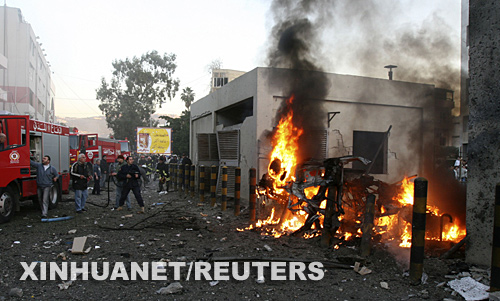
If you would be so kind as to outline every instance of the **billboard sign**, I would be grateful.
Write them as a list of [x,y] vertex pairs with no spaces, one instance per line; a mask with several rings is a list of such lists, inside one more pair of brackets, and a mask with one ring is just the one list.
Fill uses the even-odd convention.
[[142,154],[147,154],[151,153],[158,154],[164,154],[171,155],[171,128],[159,128],[141,127],[137,127],[137,153]]

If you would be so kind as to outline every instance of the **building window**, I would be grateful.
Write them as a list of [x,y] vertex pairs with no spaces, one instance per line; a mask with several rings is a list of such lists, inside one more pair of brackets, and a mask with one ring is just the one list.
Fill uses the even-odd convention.
[[214,77],[214,87],[221,87],[227,84],[228,82],[228,78],[226,77]]
[[374,162],[366,166],[359,162],[353,162],[353,169],[356,169],[366,171],[373,164],[369,173],[371,174],[386,174],[387,172],[388,139],[386,139],[386,132],[353,131],[353,155],[363,157]]

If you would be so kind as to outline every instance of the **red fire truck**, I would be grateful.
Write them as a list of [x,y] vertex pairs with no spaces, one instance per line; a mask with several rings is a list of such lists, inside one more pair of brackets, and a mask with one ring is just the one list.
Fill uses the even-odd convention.
[[98,134],[81,134],[74,130],[75,131],[70,133],[70,164],[76,162],[77,158],[80,153],[85,153],[87,158],[87,162],[95,163],[95,159],[101,159],[105,154],[107,157],[106,162],[111,163],[115,162],[117,156],[121,154],[125,157],[130,155],[129,141],[125,140],[118,140],[98,137]]
[[30,166],[30,156],[40,163],[45,155],[52,157],[50,164],[56,168],[61,175],[51,191],[49,208],[54,208],[61,199],[62,193],[68,193],[70,176],[69,171],[69,128],[63,126],[30,119],[28,115],[0,115],[0,132],[7,136],[6,140],[0,147],[0,223],[10,220],[15,211],[20,210],[20,200],[37,200],[36,172]]

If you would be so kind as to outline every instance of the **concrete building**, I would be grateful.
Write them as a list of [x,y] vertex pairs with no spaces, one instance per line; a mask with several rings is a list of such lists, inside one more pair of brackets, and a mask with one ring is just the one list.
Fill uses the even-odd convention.
[[0,51],[4,57],[0,56],[0,66],[4,59],[6,67],[0,68],[0,86],[3,91],[2,103],[0,109],[17,114],[26,114],[37,120],[55,122],[54,105],[55,86],[52,81],[50,68],[38,38],[35,34],[30,24],[25,21],[20,9],[6,6],[0,6],[0,22],[3,26],[3,30],[0,30]]
[[212,72],[211,86],[211,90],[210,93],[211,93],[222,87],[238,77],[244,74],[246,72],[241,71],[226,69],[213,69]]
[[[381,180],[392,182],[401,180],[403,176],[417,174],[423,176],[431,173],[434,167],[435,148],[438,144],[451,146],[451,137],[444,133],[450,128],[441,126],[435,121],[441,118],[451,120],[451,110],[453,106],[453,93],[430,85],[355,76],[325,73],[329,87],[326,97],[319,99],[314,95],[309,95],[310,101],[319,102],[322,106],[321,114],[313,117],[321,121],[321,127],[314,129],[320,133],[318,141],[311,141],[316,151],[313,157],[318,159],[351,155],[358,155],[372,159],[379,145],[383,145],[382,151],[371,173]],[[194,164],[228,166],[230,180],[232,168],[239,166],[242,171],[241,198],[248,198],[248,170],[256,167],[258,179],[267,171],[272,144],[267,135],[279,122],[276,118],[277,112],[282,104],[290,95],[284,95],[283,82],[293,80],[292,70],[275,68],[256,68],[192,104],[191,115],[190,154]],[[388,140],[384,143],[384,133],[392,126]],[[318,72],[301,71],[312,75]],[[356,165],[346,167],[359,168],[365,167]]]

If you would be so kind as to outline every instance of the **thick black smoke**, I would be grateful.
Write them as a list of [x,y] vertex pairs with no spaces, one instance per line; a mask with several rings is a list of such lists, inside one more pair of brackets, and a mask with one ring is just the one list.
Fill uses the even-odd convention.
[[300,148],[298,156],[300,160],[317,156],[320,144],[320,139],[323,134],[319,129],[323,128],[326,115],[321,102],[326,97],[329,87],[329,83],[322,69],[318,63],[320,59],[315,50],[321,49],[321,42],[318,36],[321,27],[316,23],[320,18],[313,18],[318,16],[316,11],[317,7],[313,1],[274,1],[272,7],[273,11],[278,22],[273,29],[272,46],[269,53],[269,63],[271,67],[292,69],[290,73],[283,81],[283,95],[287,97],[293,97],[293,102],[289,106],[285,100],[276,117],[276,123],[292,109],[294,113],[293,124],[304,130],[299,142]]
[[[315,129],[324,128],[326,113],[318,100],[324,100],[329,88],[328,81],[323,72],[345,73],[371,77],[387,78],[387,70],[383,66],[391,64],[399,66],[394,71],[394,80],[432,84],[439,88],[454,90],[454,100],[458,105],[460,72],[458,61],[460,41],[452,35],[453,31],[443,18],[435,14],[428,17],[420,24],[413,23],[409,20],[401,23],[397,16],[409,14],[399,0],[276,0],[272,2],[271,11],[274,24],[271,35],[268,57],[270,67],[293,69],[292,76],[283,81],[283,95],[288,96],[294,95],[295,99],[291,108],[283,106],[276,116],[276,122],[291,109],[295,112],[294,123],[305,129],[303,139],[299,141],[301,150],[300,159],[305,159],[316,154],[320,133]],[[442,209],[452,211],[449,207],[462,208],[464,203],[463,193],[451,195],[448,190],[436,189],[445,178],[449,178],[448,170],[430,168],[426,170],[435,170],[434,174],[424,175],[432,182],[430,195],[439,195],[438,199],[445,199],[453,205]],[[409,148],[406,154],[397,154],[399,160],[413,160],[415,152],[420,152],[420,145],[414,149]],[[437,124],[445,120],[436,115],[435,126],[445,128],[449,125]],[[418,138],[406,137],[409,147]],[[364,114],[371,113],[359,111],[355,118],[363,118]],[[405,99],[407,91],[401,91],[401,98]],[[366,91],[367,99],[373,91]],[[422,156],[434,156],[434,154],[418,154]],[[414,137],[419,137],[422,133],[416,132]],[[450,189],[457,192],[463,189]],[[461,214],[453,212],[456,217]],[[452,122],[451,118],[445,122]]]

